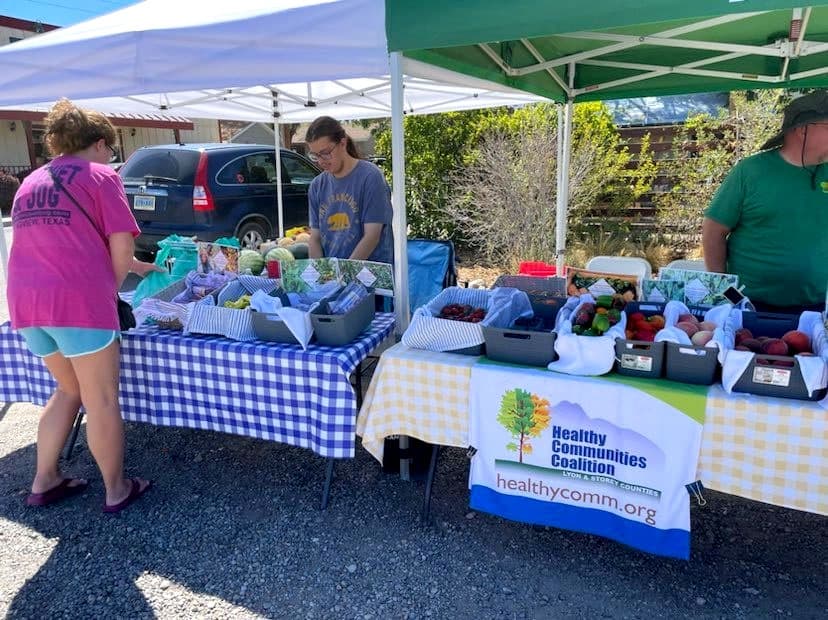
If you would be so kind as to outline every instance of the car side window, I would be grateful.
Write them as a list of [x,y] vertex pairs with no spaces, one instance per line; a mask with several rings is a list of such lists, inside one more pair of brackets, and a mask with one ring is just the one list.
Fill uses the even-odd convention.
[[283,155],[282,158],[283,165],[292,183],[298,185],[309,185],[318,174],[318,171],[300,159],[291,155]]
[[221,170],[217,176],[217,183],[227,185],[250,184],[262,184],[275,183],[276,178],[275,167],[275,157],[268,153],[256,153],[232,159]]

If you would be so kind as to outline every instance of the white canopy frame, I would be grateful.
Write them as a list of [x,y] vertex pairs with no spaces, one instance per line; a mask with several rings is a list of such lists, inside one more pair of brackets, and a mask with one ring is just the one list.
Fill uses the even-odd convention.
[[[543,99],[534,95],[387,53],[384,25],[385,0],[237,0],[230,9],[193,0],[147,0],[91,20],[0,48],[0,63],[7,68],[0,76],[0,105],[5,109],[48,110],[58,96],[67,96],[80,105],[109,114],[165,111],[192,118],[213,118],[282,123],[303,122],[325,114],[341,119],[392,117],[394,154],[392,158],[394,216],[397,331],[401,333],[408,325],[408,297],[403,142],[403,115],[409,114],[521,105]],[[5,236],[0,221],[0,257],[6,269]],[[285,230],[279,195],[279,232]],[[274,145],[279,157],[279,131],[275,132]],[[261,85],[240,88],[232,82]],[[307,31],[307,24],[315,24],[311,37]],[[281,165],[277,165],[277,177],[281,177]]]

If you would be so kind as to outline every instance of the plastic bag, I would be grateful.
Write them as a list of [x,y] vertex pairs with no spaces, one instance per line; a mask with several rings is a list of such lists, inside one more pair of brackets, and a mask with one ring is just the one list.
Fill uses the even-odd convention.
[[191,271],[196,270],[198,263],[198,256],[196,243],[192,239],[175,235],[171,235],[158,242],[159,250],[155,258],[154,264],[162,268],[164,272],[149,272],[137,286],[132,301],[133,308],[137,308],[143,299],[151,296],[175,282],[183,278]]

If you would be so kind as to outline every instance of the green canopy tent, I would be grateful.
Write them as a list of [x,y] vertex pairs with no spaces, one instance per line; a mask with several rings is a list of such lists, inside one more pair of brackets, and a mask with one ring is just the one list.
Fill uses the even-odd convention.
[[564,104],[559,115],[559,155],[556,248],[559,270],[564,265],[569,155],[573,102],[636,97],[765,88],[828,87],[828,4],[802,7],[800,2],[776,0],[698,0],[682,3],[675,0],[593,0],[588,4],[534,0],[474,0],[447,3],[440,0],[396,0],[386,3],[386,27],[389,50],[438,68],[451,70],[530,92]]

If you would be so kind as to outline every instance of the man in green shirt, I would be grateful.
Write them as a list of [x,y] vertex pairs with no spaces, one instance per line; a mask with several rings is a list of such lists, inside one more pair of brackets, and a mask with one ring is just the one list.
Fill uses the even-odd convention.
[[781,131],[762,146],[762,152],[742,160],[728,174],[705,212],[703,224],[703,244],[706,267],[710,271],[737,274],[746,294],[758,310],[793,313],[824,309],[828,271],[828,171],[822,164],[828,160],[828,92],[822,91],[797,98],[786,108]]

